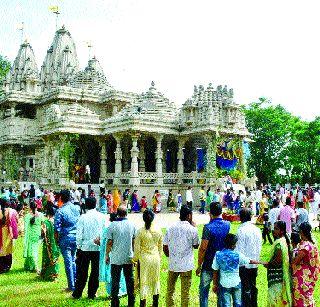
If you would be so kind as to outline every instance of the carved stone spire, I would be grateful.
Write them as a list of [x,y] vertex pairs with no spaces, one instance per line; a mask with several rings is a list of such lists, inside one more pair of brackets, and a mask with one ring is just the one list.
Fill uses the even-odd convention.
[[57,85],[68,85],[72,76],[79,71],[79,64],[77,56],[75,44],[71,36],[70,32],[66,30],[64,26],[62,28],[56,31],[54,39],[50,47],[47,52],[45,59],[41,68],[41,78],[42,86],[43,90],[47,90]]
[[39,75],[37,66],[33,50],[30,44],[26,40],[21,46],[15,59],[11,69],[6,78],[4,82],[5,88],[7,90],[14,90],[21,91],[19,90],[30,91],[37,91],[37,86],[39,79]]

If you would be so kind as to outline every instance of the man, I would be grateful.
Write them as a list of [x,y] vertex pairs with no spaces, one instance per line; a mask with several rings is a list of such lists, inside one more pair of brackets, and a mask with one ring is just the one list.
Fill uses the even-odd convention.
[[[201,275],[200,276],[199,294],[200,302],[200,307],[208,307],[208,297],[210,286],[213,276],[212,262],[216,253],[224,248],[224,241],[226,236],[230,230],[230,222],[222,220],[222,206],[219,202],[215,202],[210,204],[210,222],[204,226],[203,231],[202,238],[198,254],[198,267],[196,271],[197,276]],[[218,296],[218,302],[221,302],[221,298],[219,295],[222,291],[219,291]]]
[[118,217],[117,222],[112,222],[109,227],[107,233],[106,263],[111,263],[111,307],[119,307],[119,287],[121,272],[123,271],[125,277],[128,297],[128,307],[134,307],[135,302],[134,289],[133,266],[132,262],[133,254],[133,243],[136,232],[135,226],[126,218],[127,214],[127,207],[123,205],[118,207],[117,212]]
[[298,208],[296,210],[296,223],[295,228],[297,232],[299,232],[299,228],[301,224],[305,222],[309,222],[309,216],[308,212],[304,207],[304,203],[301,201],[297,202]]
[[[237,234],[238,240],[236,246],[236,251],[240,252],[245,255],[248,259],[259,261],[262,247],[262,237],[260,229],[251,223],[251,210],[248,208],[242,208],[239,213],[241,224],[238,229]],[[249,264],[243,267],[240,267],[240,276],[242,288],[242,303],[244,307],[258,307],[257,303],[258,291],[256,285],[256,281],[258,270],[257,265]]]
[[199,193],[200,207],[200,213],[204,214],[205,213],[206,197],[205,187],[203,186],[202,186]]
[[255,214],[256,216],[259,215],[260,205],[261,200],[262,202],[262,191],[260,187],[256,190],[255,195],[256,206],[255,209]]
[[274,225],[278,220],[278,219],[280,212],[279,204],[279,200],[277,198],[275,199],[274,199],[272,203],[272,207],[270,211],[269,212],[269,220],[271,227],[271,231],[275,230],[274,229]]
[[82,188],[77,188],[79,189],[73,189],[73,201],[74,205],[76,205],[80,207],[81,195],[80,191],[78,191]]
[[85,287],[88,276],[89,263],[91,263],[91,271],[88,286],[88,299],[94,299],[99,285],[99,260],[100,252],[99,254],[100,247],[93,242],[98,237],[99,237],[106,222],[105,216],[96,210],[96,198],[86,198],[85,203],[86,207],[88,210],[86,214],[81,215],[77,224],[76,238],[77,250],[76,269],[77,275],[75,287],[75,290],[72,295],[76,299],[80,298]]
[[192,194],[192,190],[191,186],[188,186],[188,188],[186,192],[186,203],[192,210],[193,198]]
[[178,278],[180,275],[181,281],[181,307],[189,307],[189,294],[192,278],[192,271],[194,268],[194,262],[193,249],[197,249],[199,245],[199,239],[197,230],[192,220],[192,211],[191,207],[187,205],[182,205],[180,212],[180,221],[175,224],[168,229],[165,235],[163,243],[163,249],[164,253],[169,259],[169,270],[167,283],[166,306],[170,307],[174,306],[174,300],[173,298],[175,290],[175,285]]
[[294,222],[295,218],[295,211],[292,209],[291,204],[291,198],[288,196],[286,199],[286,205],[280,209],[280,211],[279,218],[277,219],[284,221],[286,224],[286,230],[289,235],[291,235],[292,229],[292,223]]
[[79,208],[73,205],[70,201],[70,190],[62,190],[60,193],[60,198],[62,203],[62,207],[58,209],[55,215],[54,221],[54,225],[55,233],[62,255],[64,259],[65,270],[67,277],[68,283],[68,287],[65,291],[74,291],[76,274],[75,254],[76,252],[76,225],[78,221],[80,215]]

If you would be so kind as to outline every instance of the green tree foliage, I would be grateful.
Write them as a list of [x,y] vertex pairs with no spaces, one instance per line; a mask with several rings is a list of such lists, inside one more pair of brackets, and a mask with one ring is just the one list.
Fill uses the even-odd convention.
[[11,66],[10,62],[7,59],[7,58],[0,55],[0,82],[2,81],[8,72],[10,70]]
[[254,172],[258,178],[260,182],[265,183],[269,182],[273,183],[280,182],[304,183],[307,182],[311,183],[320,182],[320,171],[318,166],[320,165],[320,116],[311,122],[303,121],[298,117],[294,116],[283,107],[279,105],[274,106],[266,98],[260,98],[258,102],[252,103],[244,108],[248,130],[253,134],[252,138],[254,142],[250,144],[250,157],[248,160],[249,171]]

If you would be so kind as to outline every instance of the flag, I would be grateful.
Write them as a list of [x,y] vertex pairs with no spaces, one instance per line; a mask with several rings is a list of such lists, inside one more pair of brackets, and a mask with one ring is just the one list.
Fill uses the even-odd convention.
[[51,11],[54,13],[57,13],[55,14],[59,13],[59,7],[57,6],[50,6],[49,9]]

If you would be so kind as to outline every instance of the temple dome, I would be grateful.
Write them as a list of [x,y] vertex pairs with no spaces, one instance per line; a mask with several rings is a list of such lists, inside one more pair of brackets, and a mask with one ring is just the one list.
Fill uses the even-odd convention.
[[89,60],[86,68],[82,71],[78,72],[75,76],[71,81],[71,86],[77,88],[99,91],[106,91],[114,89],[109,83],[106,78],[104,74],[103,70],[98,60],[94,57]]
[[32,91],[35,89],[32,87],[26,86],[26,83],[30,83],[34,84],[38,82],[39,78],[39,74],[34,54],[33,50],[30,44],[26,40],[21,46],[10,70],[6,77],[6,79],[4,82],[7,89],[12,90],[16,90],[20,91],[21,90]]
[[71,36],[70,32],[66,30],[64,26],[62,28],[56,31],[52,44],[48,50],[44,61],[42,66],[40,75],[43,89],[49,89],[58,85],[68,85],[72,77],[75,73],[79,71],[79,64],[77,56],[75,44]]

